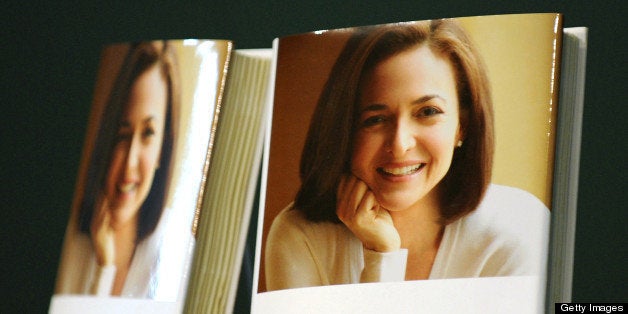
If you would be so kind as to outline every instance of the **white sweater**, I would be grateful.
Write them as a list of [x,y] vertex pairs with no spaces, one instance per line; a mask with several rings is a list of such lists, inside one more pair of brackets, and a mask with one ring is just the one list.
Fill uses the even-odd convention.
[[[121,293],[121,297],[134,298],[148,298],[163,301],[171,301],[180,300],[186,289],[193,249],[195,243],[191,230],[191,221],[179,212],[175,212],[166,208],[162,218],[155,231],[137,245]],[[114,282],[116,271],[116,266],[100,267],[96,261],[94,249],[90,237],[75,230],[68,233],[59,274],[56,294],[94,294],[98,296],[109,296]]]
[[[528,275],[545,276],[549,230],[549,211],[543,203],[529,193],[520,189],[492,184],[482,202],[475,211],[446,226],[429,278],[434,279]],[[336,284],[345,284],[372,281],[404,281],[407,257],[407,249],[386,253],[380,253],[363,249],[361,242],[342,224],[326,222],[315,223],[306,220],[302,212],[293,209],[291,204],[277,216],[272,225],[267,241],[265,259],[266,284],[268,290]]]

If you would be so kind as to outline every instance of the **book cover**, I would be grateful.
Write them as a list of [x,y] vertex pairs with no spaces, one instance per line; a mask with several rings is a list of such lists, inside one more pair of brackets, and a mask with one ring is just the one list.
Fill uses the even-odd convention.
[[144,304],[147,300],[169,305],[172,310],[182,306],[195,243],[196,224],[201,206],[200,194],[204,189],[225,81],[226,68],[232,47],[230,41],[194,40],[169,40],[109,45],[103,50],[72,210],[66,233],[55,293],[50,312],[79,310],[94,301],[104,310],[111,301],[133,299],[135,304]]
[[[474,308],[496,312],[510,311],[539,312],[543,306],[552,191],[558,86],[561,49],[562,19],[559,14],[527,14],[473,17],[401,23],[322,31],[279,38],[275,43],[277,64],[272,119],[264,166],[258,240],[257,278],[252,309],[262,312],[293,309],[339,310],[417,310],[444,312]],[[414,226],[401,218],[412,212]],[[421,247],[417,237],[427,239],[429,245]],[[349,285],[362,282],[389,282]]]

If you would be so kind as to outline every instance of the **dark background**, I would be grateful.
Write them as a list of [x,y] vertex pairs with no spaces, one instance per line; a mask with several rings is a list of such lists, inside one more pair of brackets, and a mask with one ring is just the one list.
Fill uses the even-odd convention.
[[627,1],[477,1],[449,0],[388,2],[387,0],[336,3],[332,1],[270,1],[208,1],[201,3],[152,3],[148,1],[95,5],[81,3],[15,3],[3,5],[0,22],[3,105],[1,129],[2,164],[1,255],[2,291],[0,313],[43,313],[47,311],[54,284],[64,232],[71,204],[101,47],[108,43],[144,39],[167,38],[224,38],[236,40],[237,48],[269,48],[274,37],[316,30],[379,23],[446,17],[514,13],[559,12],[565,13],[565,26],[586,26],[590,28],[576,237],[573,300],[579,302],[626,302],[628,297],[626,212],[628,208],[626,174],[627,122],[626,37]]

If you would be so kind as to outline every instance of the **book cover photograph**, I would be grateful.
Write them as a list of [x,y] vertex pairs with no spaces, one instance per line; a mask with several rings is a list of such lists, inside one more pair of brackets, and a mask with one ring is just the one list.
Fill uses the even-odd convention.
[[55,299],[67,297],[141,299],[183,304],[196,238],[196,225],[201,207],[201,193],[204,188],[225,80],[225,71],[233,45],[228,41],[194,40],[168,40],[109,45],[103,49],[73,204],[64,243],[52,310],[67,311],[62,308],[55,308]]
[[342,310],[452,310],[460,305],[490,300],[490,309],[498,312],[526,308],[531,312],[540,311],[544,305],[549,237],[562,35],[561,14],[523,14],[428,20],[321,31],[278,38],[274,44],[276,59],[272,122],[266,144],[261,197],[253,309],[260,312],[279,312],[299,309]]

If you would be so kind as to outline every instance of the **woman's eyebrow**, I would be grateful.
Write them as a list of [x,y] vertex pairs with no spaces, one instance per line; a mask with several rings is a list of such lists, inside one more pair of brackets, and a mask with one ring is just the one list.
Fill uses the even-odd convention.
[[414,104],[421,104],[429,101],[436,98],[439,99],[443,100],[441,101],[446,101],[445,98],[437,94],[430,94],[421,97],[417,99],[412,102]]
[[[153,117],[152,115],[147,117],[142,120],[142,124],[151,124],[154,119],[154,115]],[[119,126],[122,127],[131,127],[131,122],[127,120],[121,120]]]
[[148,124],[150,123],[154,120],[154,116],[151,115],[151,116],[146,117],[143,121],[144,124]]
[[383,104],[374,103],[376,104],[371,104],[364,106],[366,107],[361,108],[360,112],[379,111],[384,110],[388,108],[389,107]]
[[[433,99],[441,99],[442,101],[446,101],[445,98],[437,94],[428,94],[430,95],[425,95],[417,99],[412,102],[413,105],[422,104],[429,101]],[[374,103],[375,104],[371,104],[367,105],[360,109],[360,112],[364,112],[377,111],[385,110],[389,107],[388,106],[384,104]]]

